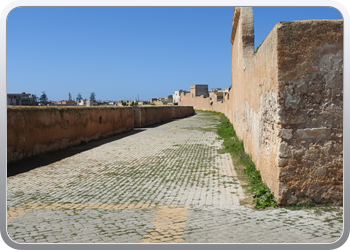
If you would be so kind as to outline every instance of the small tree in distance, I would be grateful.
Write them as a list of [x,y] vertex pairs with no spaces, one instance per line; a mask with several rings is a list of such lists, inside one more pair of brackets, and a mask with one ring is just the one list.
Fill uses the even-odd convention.
[[132,106],[138,106],[139,105],[137,101],[131,101],[133,102],[129,105]]
[[44,105],[48,102],[48,98],[44,90],[42,93],[42,94],[39,99],[40,103],[44,104]]
[[93,91],[90,95],[90,100],[92,101],[96,101],[96,96],[94,92]]
[[30,103],[32,104],[36,104],[38,99],[38,98],[35,94],[31,94],[30,99]]
[[83,99],[80,93],[78,93],[76,100],[78,102],[79,102]]

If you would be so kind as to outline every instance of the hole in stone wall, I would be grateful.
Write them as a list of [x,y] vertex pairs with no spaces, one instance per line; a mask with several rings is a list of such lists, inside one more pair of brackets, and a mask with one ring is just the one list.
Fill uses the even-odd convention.
[[64,130],[68,130],[68,121],[67,119],[64,126]]
[[99,124],[103,123],[102,122],[102,116],[100,116],[99,119]]

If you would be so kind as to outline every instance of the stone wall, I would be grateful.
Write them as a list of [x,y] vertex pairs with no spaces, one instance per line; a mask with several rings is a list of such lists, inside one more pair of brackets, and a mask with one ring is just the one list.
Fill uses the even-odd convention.
[[257,52],[254,54],[254,21],[252,8],[235,8],[232,25],[231,41],[232,45],[232,83],[230,92],[225,97],[223,102],[210,103],[209,98],[193,97],[187,94],[182,96],[180,105],[193,105],[195,109],[219,111],[225,114],[233,124],[239,138],[243,140],[246,151],[251,155],[261,173],[263,181],[271,188],[279,204],[329,201],[334,202],[342,200],[343,186],[343,118],[343,24],[342,20],[319,20],[288,22],[279,23],[274,27]]
[[307,21],[284,23],[278,28],[278,67],[279,88],[278,97],[280,134],[281,142],[278,157],[278,165],[280,169],[279,180],[279,189],[282,202],[289,203],[311,199],[316,202],[324,200],[341,200],[343,196],[343,68],[343,28],[342,21],[327,21]]
[[173,106],[173,119],[177,119],[187,117],[193,115],[194,115],[195,112],[193,107],[191,106]]
[[133,130],[134,124],[132,108],[108,107],[13,107],[7,107],[7,161],[11,162],[48,152],[57,150],[80,144],[82,141],[86,142],[116,134]]
[[135,118],[134,123],[134,127],[139,128],[144,127],[158,123],[170,121],[173,119],[183,118],[194,114],[194,110],[193,107],[189,107],[183,106],[179,107],[175,106],[145,106],[143,107],[134,107],[134,116]]
[[183,118],[194,114],[193,107],[160,106],[140,107],[38,107],[30,107],[18,106],[16,107],[8,107],[7,112],[7,162],[12,162],[44,153],[59,150],[85,142],[102,138],[116,134],[132,130],[136,127],[144,127],[152,124],[169,121],[173,119]]
[[276,123],[278,115],[277,94],[278,93],[277,26],[275,26],[263,43],[256,54],[254,54],[254,22],[252,8],[235,8],[231,38],[232,48],[232,83],[228,98],[227,104],[229,108],[227,115],[234,127],[239,138],[243,140],[245,149],[252,157],[257,167],[261,172],[262,179],[268,185],[275,195],[278,201],[279,188],[279,169],[277,163],[277,156],[280,143],[280,139],[277,135],[279,129]]

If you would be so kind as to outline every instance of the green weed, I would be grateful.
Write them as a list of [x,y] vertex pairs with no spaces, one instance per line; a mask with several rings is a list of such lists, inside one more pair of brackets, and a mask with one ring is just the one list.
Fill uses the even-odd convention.
[[248,191],[253,194],[254,203],[256,208],[260,208],[273,207],[277,206],[276,200],[271,191],[266,184],[262,182],[260,171],[256,169],[255,165],[250,156],[245,153],[243,141],[239,140],[233,127],[233,126],[225,115],[221,113],[217,113],[220,117],[220,124],[217,132],[219,136],[223,138],[223,143],[224,149],[217,151],[220,153],[231,153],[234,157],[239,159],[238,162],[240,165],[244,167],[244,172],[248,178]]

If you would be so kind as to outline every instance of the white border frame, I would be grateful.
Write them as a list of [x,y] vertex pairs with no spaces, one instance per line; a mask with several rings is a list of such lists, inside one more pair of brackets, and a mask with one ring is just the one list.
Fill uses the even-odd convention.
[[[14,0],[2,0],[0,6],[2,11],[0,25],[0,83],[1,103],[4,103],[4,107],[0,110],[2,119],[0,121],[1,135],[1,159],[3,164],[0,169],[2,177],[0,193],[1,201],[6,200],[6,171],[7,165],[6,161],[7,139],[7,121],[6,116],[7,110],[6,95],[7,91],[6,84],[6,22],[8,14],[16,7],[43,6],[52,7],[65,6],[69,7],[78,6],[107,6],[163,6],[167,7],[180,6],[188,7],[193,6],[210,6],[233,7],[245,6],[260,7],[274,6],[285,7],[305,7],[309,6],[330,7],[334,7],[343,15],[344,25],[344,77],[343,81],[344,91],[344,124],[343,128],[348,128],[350,124],[349,105],[349,100],[345,96],[349,97],[349,90],[345,83],[349,83],[349,77],[347,73],[349,72],[349,55],[346,44],[348,43],[349,33],[348,25],[349,19],[349,15],[344,6],[348,0],[340,0],[341,3],[333,1],[325,0],[314,1],[308,0],[295,0],[291,2],[284,2],[273,0],[266,0],[263,2],[256,0],[249,0],[243,1],[215,0],[169,0],[165,1],[149,0],[129,0],[127,1],[115,0],[26,0],[12,1]],[[12,241],[7,234],[7,213],[6,202],[1,202],[0,211],[0,223],[1,234],[4,241],[1,246],[1,249],[10,249],[9,247],[17,249],[61,249],[64,247],[79,249],[94,249],[99,248],[114,249],[118,248],[127,249],[162,249],[165,247],[169,249],[189,248],[208,249],[216,248],[225,249],[230,249],[238,247],[241,249],[261,248],[266,249],[292,249],[296,248],[321,249],[333,249],[338,248],[345,249],[350,246],[350,243],[343,244],[347,241],[349,234],[349,218],[350,210],[346,210],[349,206],[349,199],[346,199],[347,191],[350,187],[349,181],[344,182],[344,228],[342,237],[336,242],[331,244],[305,244],[301,243],[295,244],[190,244],[103,244],[28,244],[19,244]],[[349,173],[345,167],[348,158],[345,152],[348,148],[349,140],[349,133],[344,129],[344,180],[349,178]]]

